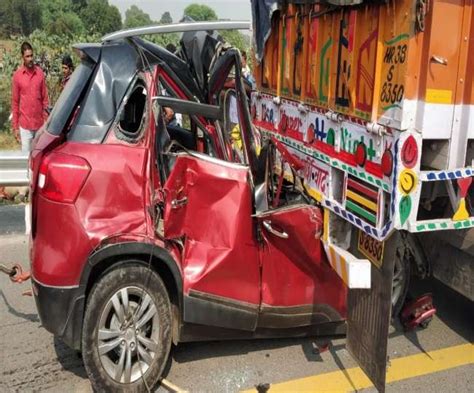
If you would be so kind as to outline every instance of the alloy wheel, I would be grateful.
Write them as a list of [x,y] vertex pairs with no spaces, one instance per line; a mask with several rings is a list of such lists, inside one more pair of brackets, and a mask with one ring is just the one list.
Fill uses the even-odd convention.
[[100,360],[104,369],[113,380],[119,383],[132,383],[144,376],[152,364],[158,351],[159,341],[159,318],[157,307],[149,293],[144,289],[134,286],[127,286],[116,291],[106,304],[101,314],[97,338],[97,347]]

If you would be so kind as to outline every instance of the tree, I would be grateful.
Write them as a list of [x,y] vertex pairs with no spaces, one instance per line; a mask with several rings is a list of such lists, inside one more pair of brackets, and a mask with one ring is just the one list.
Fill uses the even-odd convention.
[[180,38],[178,34],[174,33],[170,33],[172,34],[157,34],[146,36],[144,36],[144,38],[164,48],[170,43],[178,47]]
[[0,35],[8,37],[15,34],[28,35],[36,29],[41,27],[41,9],[38,0],[0,0]]
[[124,26],[128,28],[138,27],[153,24],[153,22],[148,14],[135,5],[133,5],[128,9],[126,9]]
[[72,2],[72,7],[74,11],[74,12],[78,13],[85,8],[86,8],[87,4],[87,0],[71,0]]
[[41,13],[42,17],[42,25],[44,30],[51,35],[66,35],[70,37],[81,34],[85,31],[82,21],[79,17],[73,10],[73,4],[71,0],[40,0]]
[[76,13],[72,12],[67,12],[58,15],[58,17],[46,25],[44,29],[48,34],[53,35],[73,37],[84,33],[85,31],[83,23],[80,17]]
[[163,13],[159,22],[161,24],[169,24],[173,23],[172,17],[168,11],[167,11]]
[[61,15],[68,12],[72,12],[72,2],[69,0],[39,0],[39,4],[41,9],[41,18],[43,29]]
[[[196,21],[210,21],[218,19],[217,15],[213,9],[205,5],[193,3],[186,7],[184,11],[184,17],[190,17]],[[243,34],[236,30],[232,30],[228,31],[223,31],[219,33],[227,42],[241,50],[247,50],[249,46],[248,40]]]
[[205,5],[193,3],[186,7],[184,11],[184,16],[190,17],[196,21],[212,21],[218,19],[217,15],[213,9]]
[[247,51],[248,50],[250,45],[249,46],[250,41],[249,37],[244,36],[240,31],[236,30],[228,30],[224,31],[220,31],[219,33],[225,41],[229,43],[233,46],[237,48],[241,51],[243,50]]
[[88,33],[92,34],[97,33],[102,35],[111,32],[121,29],[122,25],[121,16],[117,7],[109,5],[107,0],[90,0],[85,8],[81,10],[79,15]]

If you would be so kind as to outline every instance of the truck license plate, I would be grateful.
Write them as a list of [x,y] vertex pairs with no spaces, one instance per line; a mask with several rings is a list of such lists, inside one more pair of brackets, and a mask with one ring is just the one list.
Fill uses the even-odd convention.
[[384,242],[379,241],[368,235],[364,231],[359,230],[358,248],[360,252],[368,258],[376,267],[380,268],[382,264],[383,256]]

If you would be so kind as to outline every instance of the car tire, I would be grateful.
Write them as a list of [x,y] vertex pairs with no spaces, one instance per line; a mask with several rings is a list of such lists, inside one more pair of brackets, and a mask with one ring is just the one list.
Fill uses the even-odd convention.
[[169,298],[165,285],[157,273],[148,268],[128,261],[132,264],[123,265],[107,272],[93,287],[88,298],[85,312],[82,335],[82,355],[86,371],[94,390],[100,392],[148,392],[157,383],[166,364],[171,345],[171,310]]
[[392,317],[395,318],[398,316],[405,302],[408,291],[410,279],[410,263],[408,259],[401,256],[398,251],[397,254],[394,266],[394,272],[392,284]]

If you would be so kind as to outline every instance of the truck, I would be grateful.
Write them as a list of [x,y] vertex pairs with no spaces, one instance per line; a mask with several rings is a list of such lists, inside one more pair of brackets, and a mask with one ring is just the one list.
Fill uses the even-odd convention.
[[348,287],[347,344],[349,350],[380,391],[384,391],[388,326],[392,315],[397,315],[404,304],[411,274],[421,277],[432,275],[470,300],[474,300],[473,250],[474,222],[472,177],[474,173],[474,9],[472,1],[414,0],[365,1],[361,0],[293,1],[253,0],[252,4],[255,62],[256,91],[252,94],[251,109],[254,125],[264,137],[283,145],[302,165],[298,171],[286,162],[283,154],[276,165],[284,182],[297,182],[324,210],[324,219],[322,240],[328,261]]

